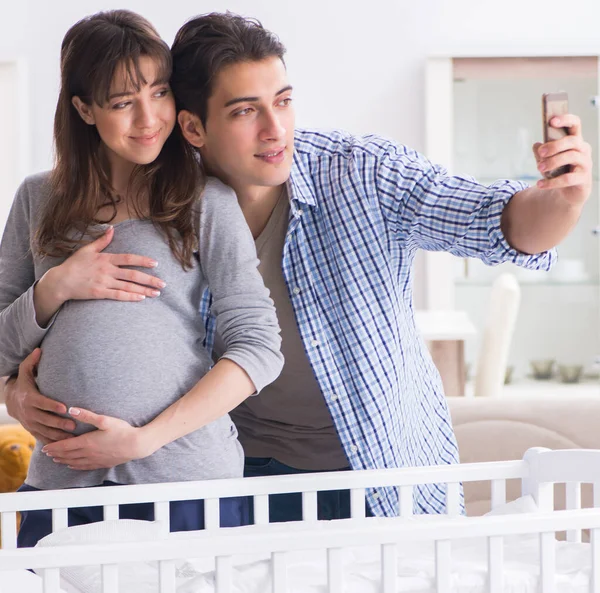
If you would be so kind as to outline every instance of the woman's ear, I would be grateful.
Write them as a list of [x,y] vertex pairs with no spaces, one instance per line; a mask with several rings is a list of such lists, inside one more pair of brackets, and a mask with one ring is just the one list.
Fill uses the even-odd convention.
[[191,145],[197,148],[202,148],[205,143],[205,134],[204,127],[199,117],[191,112],[186,110],[181,110],[178,115],[178,122],[184,137]]
[[89,125],[95,125],[95,119],[92,111],[91,106],[83,102],[77,95],[72,98],[72,103],[75,108],[85,123]]

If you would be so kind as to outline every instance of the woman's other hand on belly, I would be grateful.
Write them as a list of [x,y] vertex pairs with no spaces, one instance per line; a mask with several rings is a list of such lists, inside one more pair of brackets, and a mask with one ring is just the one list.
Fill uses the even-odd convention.
[[149,441],[147,432],[140,428],[132,426],[127,422],[118,418],[96,414],[90,411],[78,408],[70,408],[69,413],[79,421],[93,426],[98,429],[82,435],[48,444],[42,448],[42,452],[53,458],[54,462],[63,464],[74,470],[93,470],[113,467],[136,459],[140,459],[151,455],[154,451]]

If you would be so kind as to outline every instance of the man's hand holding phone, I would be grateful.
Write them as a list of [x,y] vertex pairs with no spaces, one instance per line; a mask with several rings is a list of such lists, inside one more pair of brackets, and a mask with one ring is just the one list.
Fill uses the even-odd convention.
[[537,182],[537,187],[546,190],[554,190],[564,199],[574,206],[583,204],[591,194],[592,180],[592,169],[591,146],[582,138],[581,122],[578,116],[568,113],[567,97],[565,93],[551,93],[543,96],[544,143],[536,143],[533,148],[539,171],[545,178]]

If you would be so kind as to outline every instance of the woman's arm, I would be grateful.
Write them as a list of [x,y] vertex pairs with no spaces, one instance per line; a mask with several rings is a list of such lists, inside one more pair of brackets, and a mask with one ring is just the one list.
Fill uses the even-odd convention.
[[36,279],[31,237],[34,233],[35,223],[33,214],[39,206],[43,186],[36,182],[36,178],[30,178],[23,183],[18,190],[9,214],[0,246],[0,375],[4,376],[16,373],[21,362],[40,344],[48,329],[37,324],[34,302],[34,286]]

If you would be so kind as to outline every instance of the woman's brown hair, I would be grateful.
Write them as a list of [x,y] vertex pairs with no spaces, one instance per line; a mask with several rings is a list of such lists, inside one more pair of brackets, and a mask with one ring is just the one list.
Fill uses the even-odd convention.
[[[116,209],[117,200],[102,161],[100,137],[95,126],[84,123],[72,103],[72,97],[77,96],[87,104],[105,105],[108,101],[111,84],[118,69],[122,68],[136,92],[145,84],[140,68],[140,57],[149,57],[157,62],[159,78],[167,82],[171,76],[172,62],[169,48],[149,22],[135,13],[123,9],[94,14],[76,23],[66,34],[61,47],[61,85],[54,122],[55,164],[50,177],[50,196],[44,208],[41,224],[37,236],[37,247],[42,255],[65,256],[73,252],[80,243],[81,236],[95,223],[99,207],[108,203]],[[204,180],[195,152],[184,139],[176,125],[157,159],[152,164],[135,166],[130,180],[128,192],[139,216],[139,201],[142,196],[149,197],[149,213],[146,217],[162,230],[174,255],[185,269],[191,266],[194,251],[197,245],[197,226],[194,206]]]

